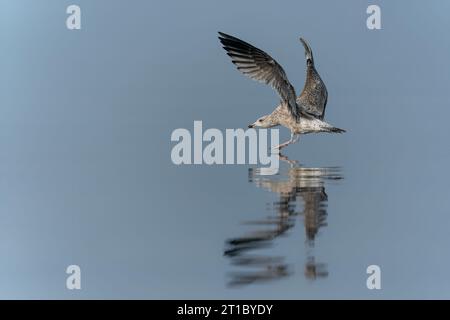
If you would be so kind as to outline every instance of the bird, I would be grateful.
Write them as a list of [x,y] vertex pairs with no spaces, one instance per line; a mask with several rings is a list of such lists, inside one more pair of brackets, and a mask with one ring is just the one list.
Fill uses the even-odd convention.
[[338,128],[324,121],[325,111],[328,99],[327,89],[315,67],[312,49],[304,38],[299,39],[305,49],[306,67],[306,78],[303,90],[297,98],[294,86],[289,81],[285,72],[281,65],[266,52],[240,39],[222,32],[218,32],[220,41],[227,54],[240,72],[252,79],[269,85],[276,91],[280,98],[280,103],[271,114],[260,117],[247,127],[252,128],[272,128],[280,125],[290,129],[291,135],[289,140],[274,147],[274,149],[279,150],[298,141],[301,134],[325,132],[326,133],[343,133],[347,130]]

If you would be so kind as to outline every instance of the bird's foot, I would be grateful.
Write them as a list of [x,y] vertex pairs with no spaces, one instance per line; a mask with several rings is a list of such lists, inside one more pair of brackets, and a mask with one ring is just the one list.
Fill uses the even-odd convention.
[[279,159],[288,163],[292,166],[296,166],[300,163],[299,162],[298,160],[292,160],[290,159],[286,156],[280,153],[279,154]]

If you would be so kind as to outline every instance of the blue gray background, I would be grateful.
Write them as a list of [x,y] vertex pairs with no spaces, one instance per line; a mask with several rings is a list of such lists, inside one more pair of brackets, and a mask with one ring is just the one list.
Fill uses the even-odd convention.
[[[0,298],[444,298],[450,298],[448,272],[450,265],[449,134],[450,39],[445,35],[450,26],[448,1],[395,1],[161,1],[23,1],[1,0],[0,21]],[[266,204],[277,197],[248,183],[248,166],[173,166],[170,157],[170,133],[176,128],[192,128],[194,120],[203,120],[205,128],[241,128],[272,109],[279,101],[272,89],[245,78],[234,69],[217,40],[217,30],[233,34],[269,52],[282,65],[299,93],[303,85],[305,73],[304,53],[298,36],[308,39],[315,53],[316,65],[328,87],[329,97],[326,120],[349,131],[344,135],[305,136],[285,153],[308,167],[340,166],[345,178],[338,184],[328,185],[328,226],[322,228],[316,243],[316,257],[328,264],[329,276],[312,282],[303,277],[305,235],[300,222],[271,249],[285,255],[295,271],[290,278],[229,289],[226,278],[232,267],[223,253],[225,240],[244,231],[240,222],[266,216]],[[65,268],[72,263],[82,268],[82,291],[67,291]],[[366,266],[377,263],[382,269],[382,291],[366,289]],[[79,4],[82,11],[82,31],[66,30],[67,5]],[[367,5],[378,4],[382,10],[382,31],[366,29]],[[281,137],[288,138],[288,132],[282,128]]]

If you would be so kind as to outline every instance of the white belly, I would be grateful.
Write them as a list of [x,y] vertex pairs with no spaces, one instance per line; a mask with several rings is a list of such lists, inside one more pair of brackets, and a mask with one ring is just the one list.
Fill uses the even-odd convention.
[[295,125],[295,132],[301,134],[315,133],[319,132],[323,132],[327,131],[327,129],[331,127],[328,123],[325,122],[318,119],[307,119],[301,118],[299,123]]

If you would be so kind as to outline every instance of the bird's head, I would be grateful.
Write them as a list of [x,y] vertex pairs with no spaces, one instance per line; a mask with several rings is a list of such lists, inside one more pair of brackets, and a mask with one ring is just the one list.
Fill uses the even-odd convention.
[[256,120],[254,123],[249,125],[248,127],[251,128],[259,127],[264,128],[268,128],[276,126],[277,124],[273,122],[271,117],[269,115],[265,115]]

